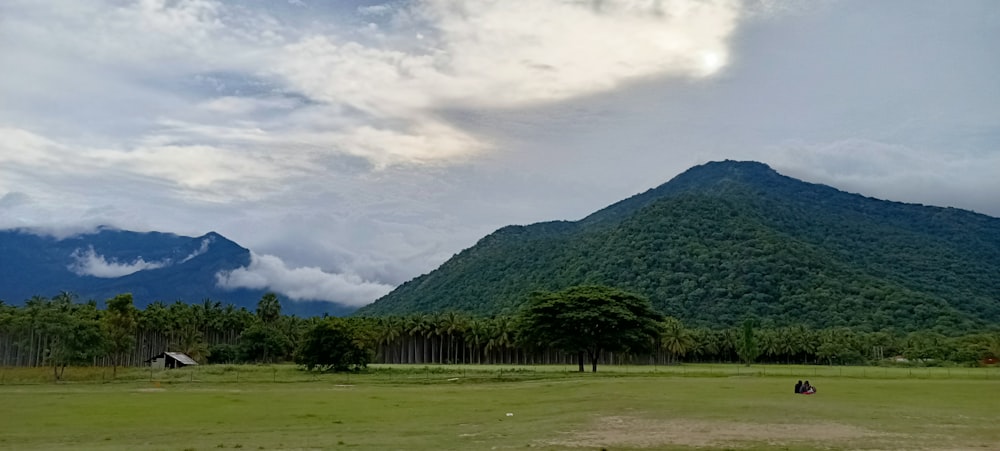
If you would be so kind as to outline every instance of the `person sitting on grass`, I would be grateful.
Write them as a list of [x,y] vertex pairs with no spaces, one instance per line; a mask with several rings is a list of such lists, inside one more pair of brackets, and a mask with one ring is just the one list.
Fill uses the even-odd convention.
[[802,387],[803,383],[802,380],[799,380],[795,385],[795,393],[800,395]]
[[801,388],[800,393],[803,394],[812,394],[816,393],[816,388],[810,384],[808,380],[806,381],[805,381]]

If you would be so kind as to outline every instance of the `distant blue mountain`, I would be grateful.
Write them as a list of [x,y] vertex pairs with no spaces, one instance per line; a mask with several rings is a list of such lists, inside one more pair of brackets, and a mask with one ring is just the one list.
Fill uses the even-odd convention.
[[[17,305],[34,296],[51,297],[63,291],[77,294],[81,300],[96,300],[100,302],[122,293],[132,293],[137,307],[144,307],[153,301],[198,303],[207,298],[253,310],[265,291],[244,289],[229,290],[217,286],[215,274],[247,266],[251,259],[249,250],[215,232],[196,237],[190,237],[158,232],[141,233],[100,227],[96,232],[60,239],[19,229],[0,231],[0,299],[7,303]],[[323,301],[290,301],[282,299],[282,313],[304,316],[349,314],[354,309]]]

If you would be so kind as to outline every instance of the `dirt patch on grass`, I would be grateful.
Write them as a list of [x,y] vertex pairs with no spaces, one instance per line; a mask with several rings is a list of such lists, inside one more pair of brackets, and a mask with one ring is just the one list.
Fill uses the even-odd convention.
[[618,446],[650,448],[668,445],[699,447],[740,447],[741,443],[748,446],[762,444],[777,445],[808,442],[821,442],[827,444],[845,444],[856,441],[870,441],[876,438],[888,438],[888,434],[850,425],[835,423],[789,424],[765,423],[751,423],[720,421],[680,419],[659,420],[644,418],[620,416],[605,416],[596,419],[588,429],[561,433],[562,437],[546,441],[547,444],[573,447]]

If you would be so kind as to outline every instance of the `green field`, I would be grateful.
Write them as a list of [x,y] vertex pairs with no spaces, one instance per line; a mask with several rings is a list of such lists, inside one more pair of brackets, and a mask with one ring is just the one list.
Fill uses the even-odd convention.
[[[214,449],[485,449],[997,449],[1000,445],[1000,373],[997,369],[889,368],[782,366],[684,365],[669,367],[603,367],[598,374],[577,374],[569,367],[512,367],[452,366],[430,367],[374,366],[368,374],[314,375],[286,366],[210,366],[152,373],[138,369],[123,371],[113,383],[104,369],[67,369],[68,383],[51,384],[44,369],[0,369],[0,450],[111,449],[209,450]],[[793,395],[792,386],[798,378],[808,379],[820,388],[816,396]]]

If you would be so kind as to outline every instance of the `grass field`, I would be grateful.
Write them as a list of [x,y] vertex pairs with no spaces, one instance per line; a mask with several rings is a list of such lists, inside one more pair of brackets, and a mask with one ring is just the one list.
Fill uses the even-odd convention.
[[[671,367],[602,367],[599,374],[577,374],[572,367],[376,366],[367,374],[314,376],[289,366],[211,366],[151,373],[137,369],[124,370],[114,382],[100,369],[67,369],[68,383],[44,382],[52,375],[43,369],[3,369],[0,390],[0,450],[115,449],[202,450],[221,449],[457,449],[883,449],[1000,449],[1000,373],[996,369],[890,368],[779,366],[684,365]],[[796,379],[808,379],[820,388],[812,397],[791,393]]]

